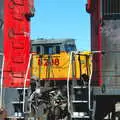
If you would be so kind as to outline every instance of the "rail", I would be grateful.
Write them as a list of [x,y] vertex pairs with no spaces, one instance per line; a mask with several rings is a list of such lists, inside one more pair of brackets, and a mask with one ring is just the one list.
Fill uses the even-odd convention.
[[[26,91],[24,90],[26,90],[26,86],[27,78],[30,66],[31,58],[32,58],[32,54],[30,54],[27,68],[24,82],[23,95],[23,113],[27,113],[29,112],[25,112],[25,95]],[[30,110],[31,112],[31,108],[30,106]]]
[[[92,63],[90,68],[92,69],[90,71],[91,73],[89,77],[88,86],[88,107],[89,111],[93,111],[93,109],[91,107],[91,85],[92,75],[93,71],[92,73],[93,69],[93,65]],[[93,55],[91,53],[91,62],[92,60]]]
[[67,98],[68,106],[68,110],[71,115],[70,106],[70,99],[69,86],[69,82],[70,78],[69,80],[70,76],[70,70],[72,62],[72,58],[73,50],[70,54],[70,60],[68,70],[67,83],[67,96],[68,100]]
[[[93,109],[91,107],[91,83],[93,70],[93,64],[91,64],[91,71],[90,69],[91,73],[89,77],[88,88],[88,107],[89,111],[93,111]],[[93,60],[93,55],[99,53],[103,54],[105,52],[101,51],[91,51],[91,61],[94,61]],[[92,63],[93,62],[91,62],[91,63]]]
[[2,108],[3,98],[3,76],[4,64],[5,58],[3,53],[0,53],[0,56],[3,56],[2,64],[1,77],[1,82],[0,80],[1,84],[0,82],[1,86],[0,91],[1,89],[0,94],[0,98],[1,96],[0,101],[0,108]]

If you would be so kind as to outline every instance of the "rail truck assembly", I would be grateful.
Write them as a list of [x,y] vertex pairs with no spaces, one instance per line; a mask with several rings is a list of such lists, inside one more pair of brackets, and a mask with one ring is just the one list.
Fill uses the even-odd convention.
[[90,14],[91,26],[91,51],[77,51],[74,39],[46,39],[30,40],[30,20],[34,15],[35,10],[34,7],[34,0],[1,0],[0,5],[0,120],[119,120],[120,118],[120,47],[120,0],[88,0],[86,6],[86,11]]

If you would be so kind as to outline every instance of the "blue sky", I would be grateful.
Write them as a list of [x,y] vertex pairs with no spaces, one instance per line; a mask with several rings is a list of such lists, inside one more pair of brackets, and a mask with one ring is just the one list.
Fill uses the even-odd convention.
[[43,38],[72,38],[76,39],[76,44],[78,49],[83,51],[84,50],[89,50],[90,48],[90,26],[89,15],[86,11],[85,9],[85,5],[87,0],[34,0],[35,2],[35,10],[36,8],[35,16],[32,18],[31,23],[31,37],[32,39]]

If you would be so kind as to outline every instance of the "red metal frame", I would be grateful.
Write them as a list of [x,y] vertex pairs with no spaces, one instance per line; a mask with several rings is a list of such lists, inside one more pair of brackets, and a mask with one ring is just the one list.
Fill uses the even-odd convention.
[[[5,58],[4,73],[4,83],[3,81],[4,87],[23,87],[24,85],[24,81],[27,68],[29,59],[30,51],[30,21],[28,17],[27,16],[30,12],[29,0],[5,0],[4,5],[4,54]],[[30,82],[30,75],[29,73],[26,85],[29,86]]]
[[[98,16],[98,51],[102,51],[102,42],[101,29],[101,25],[100,20],[101,22],[100,9],[100,0],[98,0],[98,6],[97,4],[98,8],[98,14],[97,12]],[[98,64],[99,73],[97,74],[99,74],[98,85],[101,86],[103,81],[102,80],[102,55],[100,52],[98,55],[98,61],[99,59]]]
[[[102,44],[101,31],[101,26],[100,22],[101,18],[100,13],[100,0],[95,1],[91,0],[88,0],[88,8],[89,10],[92,9],[92,11],[88,11],[91,15],[91,50],[94,51],[101,51],[102,49],[101,42]],[[100,53],[98,53],[94,55],[93,60],[93,76],[92,81],[93,79],[93,84],[96,85],[101,86],[102,84],[102,71],[101,73],[102,69],[102,54]]]
[[91,6],[91,0],[87,0],[87,11],[90,12]]

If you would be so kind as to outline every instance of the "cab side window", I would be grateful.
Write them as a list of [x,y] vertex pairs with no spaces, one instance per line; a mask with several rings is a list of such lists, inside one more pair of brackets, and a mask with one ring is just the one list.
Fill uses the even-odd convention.
[[44,54],[59,54],[60,52],[60,46],[44,46]]
[[66,46],[65,44],[65,51],[67,52],[76,51],[76,49],[75,45],[71,45],[67,44]]
[[60,54],[60,46],[56,46],[56,54]]
[[36,49],[36,53],[39,54],[41,53],[40,46],[37,46]]
[[38,54],[44,54],[44,49],[42,45],[37,45],[36,47],[36,51],[34,51]]

